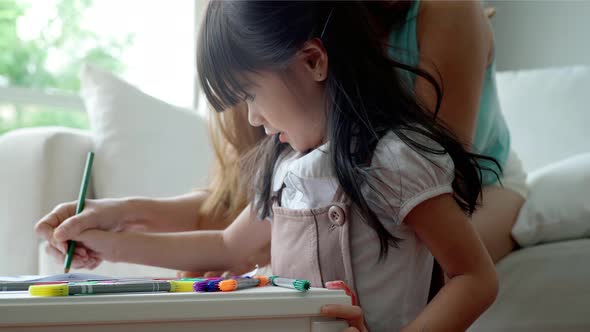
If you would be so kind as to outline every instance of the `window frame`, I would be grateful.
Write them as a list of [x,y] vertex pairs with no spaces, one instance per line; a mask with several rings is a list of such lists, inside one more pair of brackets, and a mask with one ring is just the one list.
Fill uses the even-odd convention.
[[[57,90],[43,90],[32,88],[9,85],[0,85],[0,103],[20,105],[32,105],[54,107],[76,112],[85,112],[85,107],[82,99],[77,93],[69,93]],[[198,32],[201,22],[202,17],[208,1],[194,0],[193,23],[194,21],[193,36],[195,42],[198,35]],[[191,67],[193,75],[192,98],[192,108],[196,110],[199,106],[200,100],[202,96],[198,81],[198,76],[196,70],[196,61],[194,61]],[[196,46],[192,51],[192,58],[196,59]]]

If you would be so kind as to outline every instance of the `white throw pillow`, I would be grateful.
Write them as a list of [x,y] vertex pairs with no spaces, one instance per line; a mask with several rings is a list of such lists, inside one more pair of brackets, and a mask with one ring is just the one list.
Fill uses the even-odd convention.
[[512,231],[512,235],[519,244],[524,247],[542,243],[581,238],[590,236],[590,153],[585,153],[547,166],[531,174],[529,182],[530,193],[522,208],[516,223]]
[[204,186],[212,158],[205,121],[195,112],[173,106],[148,95],[138,89],[107,72],[88,64],[83,70],[81,76],[81,94],[88,113],[94,141],[95,155],[92,176],[96,198],[108,197],[139,196],[157,197],[176,195],[188,192],[197,187]]
[[590,151],[588,143],[590,139],[588,128],[590,121],[590,109],[588,105],[588,94],[590,90],[590,65],[553,68],[548,68],[503,72],[499,72],[496,77],[501,108],[510,130],[511,138],[511,148],[516,151],[527,172],[532,172],[560,160]]

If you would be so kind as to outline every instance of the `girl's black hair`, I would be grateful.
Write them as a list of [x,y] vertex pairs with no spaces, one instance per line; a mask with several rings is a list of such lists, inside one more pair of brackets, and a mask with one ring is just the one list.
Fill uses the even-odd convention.
[[[325,85],[328,121],[326,141],[330,141],[329,152],[335,173],[344,191],[360,211],[364,219],[380,238],[380,258],[386,257],[390,246],[397,247],[399,239],[387,231],[361,192],[361,186],[365,184],[376,190],[370,179],[372,154],[379,140],[390,130],[413,149],[426,156],[430,154],[440,155],[448,153],[454,162],[453,196],[458,205],[470,216],[478,204],[478,198],[482,191],[482,170],[496,171],[478,164],[478,159],[488,160],[500,167],[495,159],[468,152],[459,140],[436,119],[442,96],[441,88],[434,77],[426,71],[390,59],[376,30],[375,7],[361,1],[211,1],[208,6],[200,32],[197,54],[197,63],[200,82],[211,105],[218,111],[222,111],[241,102],[247,97],[242,74],[262,70],[285,71],[296,53],[307,40],[320,37],[328,56],[328,73]],[[271,184],[275,165],[282,152],[289,147],[274,136],[261,143],[250,156],[246,170],[252,173],[243,177],[254,179],[250,197],[257,195],[256,207],[263,218],[271,213]],[[411,83],[401,77],[400,71],[408,71],[429,81],[437,92],[437,102],[434,116],[418,101]],[[442,149],[423,144],[416,136],[423,136],[437,142]],[[407,11],[407,3],[398,7]],[[397,19],[406,19],[403,12]],[[401,22],[395,22],[390,26],[394,27]]]

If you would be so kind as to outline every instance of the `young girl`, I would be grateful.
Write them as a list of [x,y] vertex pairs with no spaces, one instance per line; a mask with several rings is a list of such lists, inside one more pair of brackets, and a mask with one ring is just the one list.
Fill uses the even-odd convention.
[[[426,72],[389,59],[362,2],[285,2],[214,1],[209,4],[201,32],[198,54],[199,77],[208,99],[218,112],[243,101],[248,103],[248,121],[255,126],[262,126],[269,137],[248,156],[245,170],[252,173],[244,179],[252,182],[252,202],[226,230],[159,234],[120,232],[86,231],[73,238],[99,258],[189,270],[223,270],[245,261],[271,243],[272,273],[287,277],[308,279],[319,288],[332,280],[343,280],[355,290],[364,313],[364,326],[358,321],[353,323],[361,330],[367,328],[372,331],[464,331],[493,301],[498,290],[494,266],[466,216],[474,211],[482,188],[480,160],[494,160],[471,153],[418,101],[402,75],[409,71],[430,82],[441,99],[438,82]],[[450,279],[431,302],[427,302],[434,257]]]

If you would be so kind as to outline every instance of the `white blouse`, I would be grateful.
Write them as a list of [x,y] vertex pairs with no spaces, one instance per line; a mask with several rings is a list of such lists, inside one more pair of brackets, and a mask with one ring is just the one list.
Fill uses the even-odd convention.
[[[377,234],[365,222],[352,222],[350,231],[351,258],[356,287],[360,304],[364,311],[367,325],[371,331],[394,331],[409,323],[419,314],[426,304],[431,280],[433,257],[411,228],[403,224],[403,220],[414,207],[431,198],[452,192],[452,182],[454,178],[454,166],[449,154],[434,154],[416,151],[401,140],[393,131],[381,138],[374,152],[371,167],[367,171],[370,179],[360,187],[368,203],[386,229],[395,236],[404,240],[399,243],[400,248],[390,248],[387,258],[378,263],[380,245]],[[273,178],[273,192],[284,186],[281,196],[281,206],[292,209],[309,209],[329,205],[336,194],[339,184],[331,165],[326,144],[306,154],[290,152],[278,161]],[[408,136],[424,145],[437,149],[442,149],[437,143],[419,134],[407,132]]]

